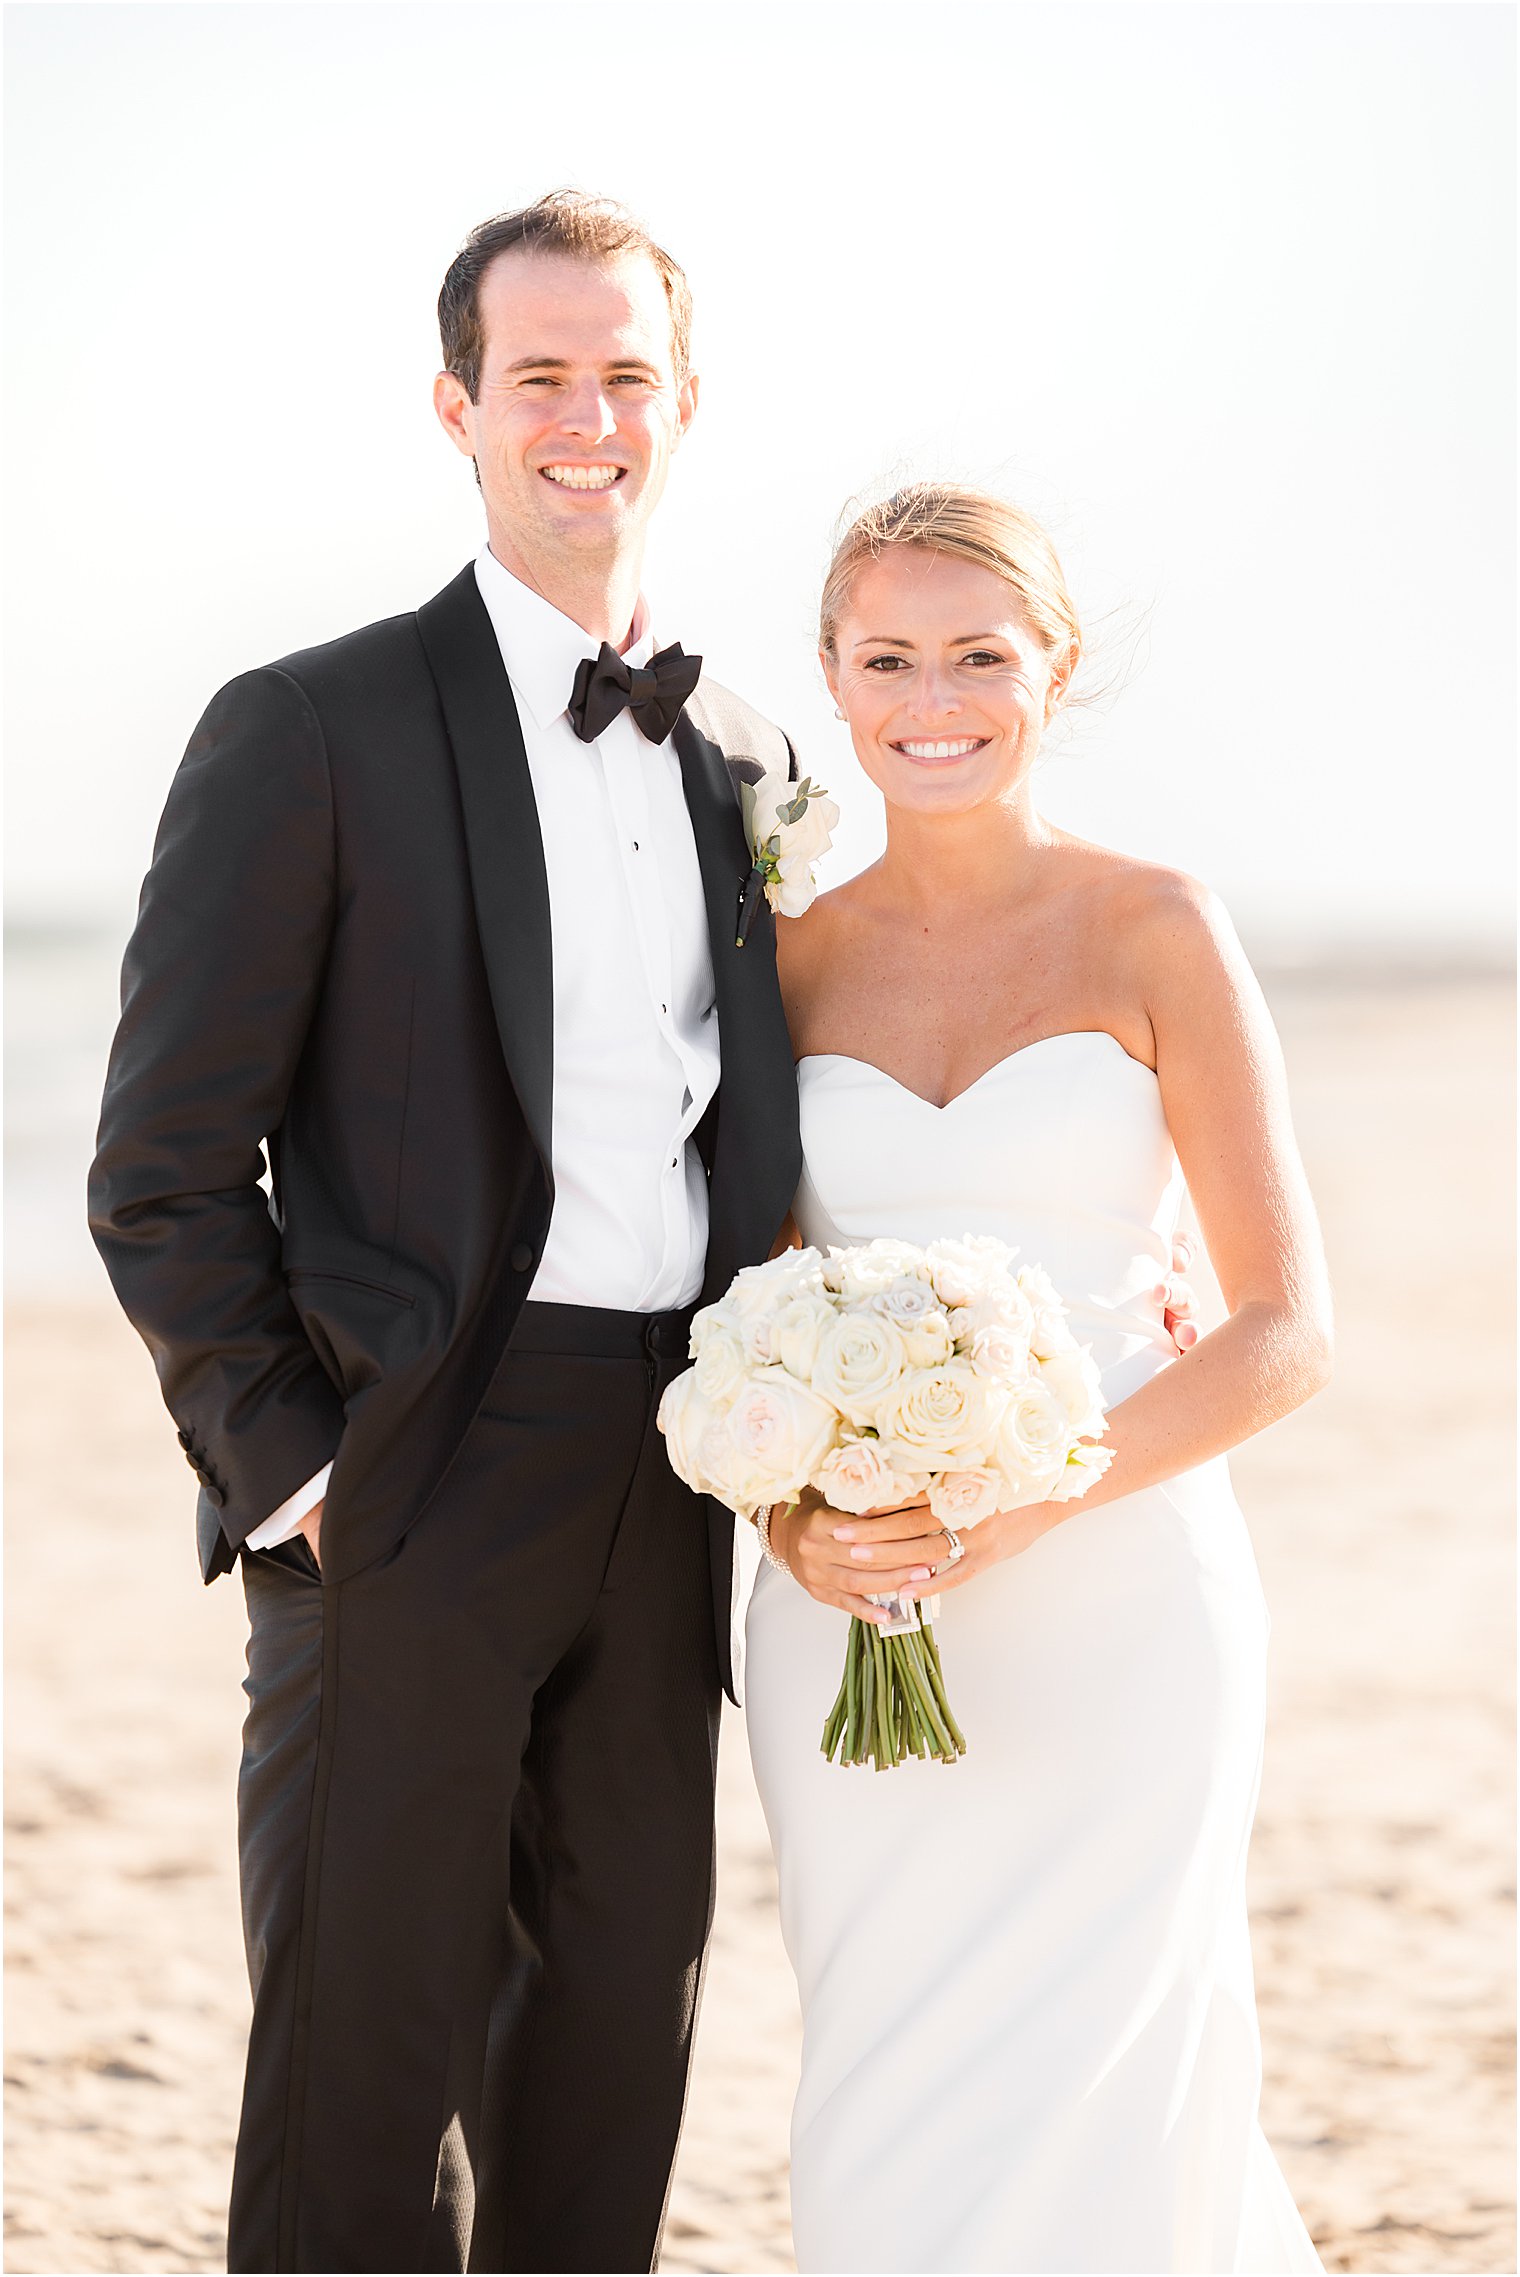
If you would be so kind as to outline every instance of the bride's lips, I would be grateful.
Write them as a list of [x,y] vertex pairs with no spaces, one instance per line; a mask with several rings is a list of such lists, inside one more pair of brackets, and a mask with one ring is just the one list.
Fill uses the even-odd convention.
[[916,765],[930,767],[952,766],[983,748],[991,739],[985,736],[964,736],[955,738],[891,739],[890,747]]

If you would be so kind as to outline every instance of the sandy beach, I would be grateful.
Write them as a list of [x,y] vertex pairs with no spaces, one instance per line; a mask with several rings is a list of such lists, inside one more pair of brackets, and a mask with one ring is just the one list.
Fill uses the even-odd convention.
[[[1274,1618],[1268,1760],[1252,1868],[1253,1922],[1265,2058],[1264,2122],[1328,2268],[1358,2271],[1513,2271],[1513,1872],[1510,1230],[1513,998],[1498,980],[1325,981],[1273,981],[1306,1158],[1326,1228],[1340,1311],[1338,1375],[1331,1391],[1234,1458]],[[234,1814],[244,1622],[237,1583],[202,1589],[193,1556],[192,1485],[138,1340],[87,1272],[50,1291],[35,1272],[9,1309],[8,1725],[7,2260],[10,2271],[215,2271],[219,2258],[247,2010],[234,1864]],[[673,2272],[790,2269],[785,2168],[789,2096],[799,2034],[741,1716],[723,1734],[718,1922],[664,2266]]]

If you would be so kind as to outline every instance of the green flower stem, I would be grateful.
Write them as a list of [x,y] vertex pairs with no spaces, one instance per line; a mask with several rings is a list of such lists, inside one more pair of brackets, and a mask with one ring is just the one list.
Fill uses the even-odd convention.
[[927,1643],[929,1658],[928,1664],[937,1706],[958,1751],[964,1754],[967,1750],[966,1741],[950,1708],[944,1682],[942,1664],[931,1624],[925,1620],[922,1626],[922,1633]]
[[821,1746],[827,1760],[855,1766],[870,1762],[879,1770],[894,1768],[912,1755],[950,1763],[966,1752],[966,1742],[948,1704],[938,1648],[930,1623],[903,1636],[885,1637],[874,1623],[850,1620],[841,1687],[824,1725]]
[[851,1619],[847,1641],[845,1678],[847,1697],[847,1707],[843,1738],[843,1761],[849,1765],[857,1760],[857,1745],[860,1716],[862,1671],[858,1622]]
[[871,1626],[871,1646],[876,1669],[876,1710],[874,1759],[878,1772],[892,1766],[892,1744],[890,1726],[890,1677],[885,1646],[879,1627],[874,1622]]
[[922,1757],[928,1749],[938,1752],[932,1725],[926,1715],[923,1689],[916,1663],[915,1638],[910,1635],[896,1641],[900,1652],[902,1692],[908,1736],[914,1753]]
[[822,1751],[828,1760],[832,1760],[837,1748],[847,1711],[847,1683],[842,1679],[840,1690],[824,1728],[821,1744]]
[[874,1733],[875,1726],[877,1666],[874,1646],[877,1640],[873,1629],[864,1655],[860,1727],[857,1750],[850,1760],[859,1764],[866,1760],[870,1750],[870,1735]]
[[826,1756],[831,1759],[837,1742],[847,1706],[847,1677],[842,1677],[839,1692],[826,1720],[823,1732],[822,1749]]
[[939,1710],[920,1637],[905,1640],[919,1648],[909,1662],[933,1753],[942,1760],[952,1760],[957,1752],[950,1730]]

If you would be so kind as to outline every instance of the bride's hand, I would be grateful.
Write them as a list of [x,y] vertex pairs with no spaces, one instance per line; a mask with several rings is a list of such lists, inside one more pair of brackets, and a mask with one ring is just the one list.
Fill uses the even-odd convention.
[[935,1575],[926,1583],[913,1585],[901,1592],[909,1601],[938,1595],[962,1586],[993,1565],[1017,1555],[1079,1507],[1076,1502],[1048,1502],[996,1513],[972,1526],[959,1529],[959,1536],[966,1554],[952,1564],[946,1562],[949,1547],[942,1533],[938,1538]]
[[890,1617],[866,1601],[867,1593],[889,1594],[904,1590],[923,1595],[935,1586],[930,1572],[937,1552],[942,1558],[947,1548],[944,1537],[929,1515],[926,1498],[856,1518],[823,1502],[813,1489],[805,1489],[796,1508],[773,1516],[770,1540],[804,1588],[816,1599],[879,1625]]

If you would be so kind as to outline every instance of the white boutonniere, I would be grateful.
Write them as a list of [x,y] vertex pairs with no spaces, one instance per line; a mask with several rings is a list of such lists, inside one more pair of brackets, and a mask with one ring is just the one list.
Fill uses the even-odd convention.
[[797,917],[810,906],[819,888],[812,864],[830,848],[832,831],[839,819],[839,808],[809,776],[796,783],[781,774],[766,774],[756,782],[739,785],[745,831],[754,860],[742,887],[736,945],[743,947],[761,893],[776,914]]

